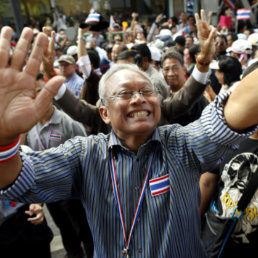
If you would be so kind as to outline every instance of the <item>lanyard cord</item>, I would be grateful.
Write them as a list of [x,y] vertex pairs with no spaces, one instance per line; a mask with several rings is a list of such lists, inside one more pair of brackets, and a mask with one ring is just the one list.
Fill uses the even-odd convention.
[[109,161],[109,165],[112,183],[112,186],[118,210],[120,221],[122,226],[126,249],[128,251],[131,239],[136,223],[139,213],[140,209],[143,199],[146,188],[150,170],[151,170],[153,163],[154,158],[156,151],[156,145],[153,154],[149,159],[148,166],[146,172],[146,173],[142,187],[139,197],[134,216],[131,226],[128,238],[127,238],[123,212],[122,209],[118,188],[117,182],[116,171],[114,161],[113,152],[111,148],[111,153]]

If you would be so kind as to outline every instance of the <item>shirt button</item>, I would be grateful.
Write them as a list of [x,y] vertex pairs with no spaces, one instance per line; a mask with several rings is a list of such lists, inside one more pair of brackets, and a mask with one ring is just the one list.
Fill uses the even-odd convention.
[[139,158],[137,158],[136,161],[139,162]]
[[138,191],[138,186],[135,186],[135,191]]
[[142,249],[138,249],[138,253],[142,253]]

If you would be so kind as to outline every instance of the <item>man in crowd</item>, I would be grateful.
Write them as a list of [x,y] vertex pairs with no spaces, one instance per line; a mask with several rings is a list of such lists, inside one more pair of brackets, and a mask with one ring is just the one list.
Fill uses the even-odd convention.
[[71,55],[62,55],[58,60],[59,63],[60,73],[62,75],[66,78],[65,84],[67,88],[68,88],[72,91],[75,96],[80,97],[81,88],[82,88],[84,81],[76,72],[76,63],[74,59]]

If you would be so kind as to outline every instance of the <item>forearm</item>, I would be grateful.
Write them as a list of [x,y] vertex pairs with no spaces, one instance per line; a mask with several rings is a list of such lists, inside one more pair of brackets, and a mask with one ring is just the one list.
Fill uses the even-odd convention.
[[257,69],[251,73],[243,79],[229,97],[225,106],[224,111],[225,120],[230,128],[235,131],[241,131],[254,125],[258,124],[258,94],[257,85],[258,71]]
[[69,115],[75,120],[92,127],[95,127],[98,120],[101,119],[97,107],[89,104],[85,101],[84,100],[80,100],[77,98],[67,89],[65,93],[62,98],[57,101],[57,102],[65,112]]
[[192,108],[192,107],[199,99],[203,94],[206,87],[206,83],[208,78],[208,73],[200,73],[200,72],[196,67],[195,70],[185,83],[183,87],[176,93],[172,96],[164,100],[162,104],[164,105],[165,115],[168,122],[171,123],[178,117],[182,115],[186,112]]
[[21,171],[22,165],[22,161],[18,151],[18,153],[14,156],[14,158],[9,161],[2,163],[0,163],[0,189],[4,189],[11,185],[16,179],[19,175]]

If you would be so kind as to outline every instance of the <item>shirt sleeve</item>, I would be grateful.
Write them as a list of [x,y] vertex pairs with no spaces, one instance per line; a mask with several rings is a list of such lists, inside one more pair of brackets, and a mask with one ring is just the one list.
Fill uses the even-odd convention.
[[92,69],[91,67],[91,63],[89,57],[89,55],[85,55],[85,56],[80,57],[77,62],[77,64],[82,72],[83,74],[83,78],[86,79],[88,78],[90,74]]
[[197,82],[201,83],[206,85],[210,76],[211,73],[210,69],[209,71],[205,73],[206,72],[201,72],[197,69],[196,65],[193,70],[192,75]]

